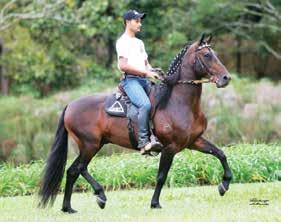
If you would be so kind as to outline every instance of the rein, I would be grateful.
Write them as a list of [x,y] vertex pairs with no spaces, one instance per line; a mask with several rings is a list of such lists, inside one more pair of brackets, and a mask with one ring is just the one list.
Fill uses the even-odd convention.
[[208,79],[204,79],[200,80],[179,80],[178,79],[177,84],[191,84],[195,85],[204,83],[208,83],[212,82]]

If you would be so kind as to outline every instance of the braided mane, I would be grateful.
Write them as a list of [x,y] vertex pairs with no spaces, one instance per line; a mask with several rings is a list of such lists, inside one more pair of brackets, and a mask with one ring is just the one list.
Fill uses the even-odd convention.
[[183,58],[186,52],[190,46],[192,44],[186,44],[182,50],[175,56],[173,60],[169,66],[164,82],[169,85],[174,85],[179,78],[179,69],[182,63]]
[[186,52],[192,44],[188,43],[183,48],[174,58],[169,66],[168,70],[164,79],[163,83],[159,85],[158,93],[157,97],[159,102],[158,107],[161,109],[165,107],[171,95],[172,89],[173,87],[179,79],[180,75],[180,67],[182,63],[183,58]]

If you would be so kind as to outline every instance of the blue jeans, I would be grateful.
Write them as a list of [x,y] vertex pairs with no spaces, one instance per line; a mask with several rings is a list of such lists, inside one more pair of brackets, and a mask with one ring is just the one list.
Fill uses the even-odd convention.
[[137,107],[139,112],[138,117],[139,136],[138,137],[138,147],[141,148],[145,146],[149,141],[149,117],[151,108],[151,104],[149,98],[147,94],[149,89],[149,82],[146,78],[138,77],[139,76],[126,75],[125,79],[122,80],[121,83],[127,95],[132,103]]

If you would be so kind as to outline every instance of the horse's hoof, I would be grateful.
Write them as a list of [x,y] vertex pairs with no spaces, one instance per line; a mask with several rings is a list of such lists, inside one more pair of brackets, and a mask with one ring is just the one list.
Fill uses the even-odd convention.
[[78,212],[70,207],[63,207],[61,210],[64,212],[71,214],[76,213]]
[[218,190],[220,195],[223,196],[224,196],[224,195],[227,190],[224,186],[222,182],[220,185],[219,183]]
[[104,209],[106,204],[106,200],[105,200],[100,197],[98,195],[96,200],[98,204],[101,209]]
[[162,208],[160,204],[158,203],[154,204],[151,204],[151,209],[161,209]]

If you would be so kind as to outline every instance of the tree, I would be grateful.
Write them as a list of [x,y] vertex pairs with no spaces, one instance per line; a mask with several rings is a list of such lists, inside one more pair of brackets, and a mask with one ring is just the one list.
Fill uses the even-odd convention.
[[[0,62],[0,83],[1,85],[0,84],[1,93],[4,95],[8,95],[8,86],[9,84],[8,79],[5,74],[5,69],[1,64]],[[4,53],[6,50],[6,48],[4,48],[4,44],[2,39],[0,39],[0,61],[2,60],[2,57]]]
[[241,66],[242,54],[245,52],[251,52],[254,54],[259,55],[260,61],[255,64],[255,69],[258,77],[263,77],[265,74],[265,69],[269,57],[273,57],[279,61],[281,58],[281,40],[279,37],[281,33],[281,19],[281,2],[277,0],[254,0],[242,1],[214,0],[202,0],[197,2],[196,6],[193,9],[191,15],[193,22],[192,28],[199,28],[213,33],[217,36],[227,35],[232,37],[236,43],[233,47],[223,47],[227,50],[235,50],[237,64],[236,66],[239,73],[241,70]]
[[[61,0],[39,0],[35,1],[25,0],[10,0],[8,1],[2,1],[0,4],[0,32],[5,33],[9,32],[13,32],[14,30],[11,31],[11,28],[17,26],[21,23],[25,21],[37,21],[41,19],[56,21],[67,23],[73,22],[72,20],[65,16],[63,9],[66,5],[65,1]],[[0,82],[1,80],[1,89],[3,94],[7,94],[8,88],[8,84],[9,78],[15,79],[13,74],[9,73],[6,77],[2,72]],[[6,70],[6,67],[8,64],[9,59],[1,59],[1,71]],[[6,48],[5,47],[2,43],[2,48]],[[14,51],[10,52],[14,54]],[[12,57],[16,58],[14,55]],[[6,61],[6,63],[3,62]]]
[[[27,0],[3,0],[0,4],[0,28],[6,47],[10,49],[1,60],[5,67],[11,83],[17,91],[22,86],[32,87],[39,91],[41,95],[46,95],[49,91],[67,87],[74,87],[86,78],[112,78],[116,72],[115,41],[123,32],[123,20],[122,16],[125,11],[133,8],[148,14],[143,23],[143,30],[138,36],[144,40],[151,64],[166,69],[173,58],[187,42],[196,40],[203,32],[212,33],[219,39],[224,40],[216,43],[227,54],[236,54],[237,69],[240,73],[242,67],[241,62],[244,58],[244,53],[251,53],[258,56],[259,61],[250,65],[256,70],[257,77],[262,77],[270,59],[274,58],[280,59],[281,42],[280,35],[280,18],[281,4],[280,0],[249,0],[245,1],[215,0],[202,0],[198,1],[190,0],[157,0],[153,1],[143,0],[135,1],[121,0],[117,1],[109,0],[97,0],[93,1],[87,0],[39,0],[35,1]],[[225,47],[225,38],[231,39],[234,43]]]
[[0,32],[6,30],[20,21],[25,20],[32,20],[36,19],[45,18],[61,21],[68,22],[66,19],[59,15],[59,11],[63,8],[65,4],[65,0],[38,0],[34,1],[28,0],[13,0],[5,1],[5,0],[0,3],[0,8],[2,8],[0,12]]

